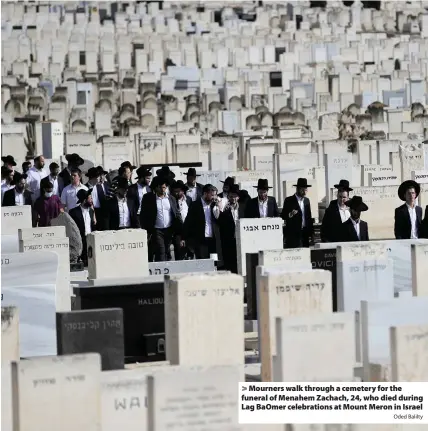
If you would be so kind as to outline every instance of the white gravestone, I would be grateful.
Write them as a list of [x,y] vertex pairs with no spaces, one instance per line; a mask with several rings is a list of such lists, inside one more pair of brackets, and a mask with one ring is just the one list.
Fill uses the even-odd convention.
[[238,384],[240,377],[239,367],[230,366],[196,369],[190,369],[182,366],[182,370],[158,373],[148,377],[148,430],[153,431],[165,431],[171,429],[186,431],[214,431],[239,430],[238,419]]
[[20,356],[19,355],[19,312],[17,308],[12,306],[6,307],[2,306],[1,313],[1,322],[2,326],[1,337],[1,362],[6,364],[12,361],[18,361]]
[[396,326],[413,325],[424,325],[428,323],[428,297],[413,297],[409,298],[396,298],[389,301],[361,301],[362,349],[364,373],[364,381],[373,381],[374,371],[373,364],[381,367],[385,367],[385,372],[382,372],[386,379],[391,381],[389,328]]
[[324,155],[325,177],[326,192],[326,196],[329,197],[330,195],[330,189],[334,187],[334,184],[338,184],[341,179],[345,179],[350,177],[351,170],[353,165],[352,160],[352,156],[349,152],[348,153],[339,155],[327,154]]
[[13,419],[12,396],[12,364],[9,362],[2,363],[1,366],[1,431],[13,431]]
[[244,219],[238,220],[236,227],[236,241],[237,247],[238,273],[244,276],[246,275],[246,253],[254,253],[266,249],[283,249],[283,220],[280,218],[253,218],[251,219]]
[[97,231],[87,235],[88,263],[88,279],[124,278],[124,265],[126,265],[126,277],[144,277],[149,275],[148,265],[147,235],[145,230],[139,229],[125,229],[118,231]]
[[101,362],[99,354],[91,353],[83,355],[49,356],[40,358],[31,358],[12,364],[17,377],[16,382],[17,403],[14,407],[19,421],[20,431],[32,431],[37,430],[52,431],[56,430],[69,431],[81,430],[90,431],[98,431],[100,427],[99,391]]
[[66,231],[64,226],[53,226],[51,227],[39,227],[35,228],[19,229],[18,234],[18,240],[32,240],[58,238],[66,238]]
[[303,270],[308,270],[312,269],[311,256],[309,248],[296,248],[292,249],[265,250],[259,251],[259,266],[269,267],[272,266],[281,266],[282,269],[287,269],[294,270],[297,268]]
[[423,325],[390,327],[390,345],[391,353],[392,381],[401,382],[428,382],[428,324]]
[[346,244],[337,247],[336,259],[337,263],[337,305],[338,311],[358,311],[361,300],[388,300],[394,298],[393,274],[393,265],[388,253],[386,245],[377,243],[368,243],[348,245]]
[[285,272],[275,268],[267,268],[266,272],[259,277],[258,290],[258,322],[262,371],[262,381],[272,381],[272,358],[276,353],[275,318],[293,316],[321,312],[332,312],[332,277],[330,272],[322,270],[316,270],[293,272]]
[[283,382],[290,381],[352,381],[356,359],[355,344],[355,318],[354,313],[321,313],[276,319],[276,340],[277,354],[274,359],[274,380]]
[[411,258],[412,280],[412,291],[414,296],[428,296],[428,244],[412,244],[411,247]]
[[25,205],[21,206],[3,207],[1,209],[2,213],[1,230],[1,235],[17,235],[19,229],[24,228],[32,228],[32,222],[31,205]]
[[243,277],[235,274],[225,273],[214,273],[167,276],[165,283],[165,336],[167,359],[171,365],[183,365],[187,366],[198,365],[244,365],[244,338]]

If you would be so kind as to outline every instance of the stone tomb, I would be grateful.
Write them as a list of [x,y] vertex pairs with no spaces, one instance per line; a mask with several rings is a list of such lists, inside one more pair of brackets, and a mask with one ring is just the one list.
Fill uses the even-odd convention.
[[56,238],[66,238],[66,230],[64,226],[53,226],[51,227],[43,227],[20,229],[18,231],[18,239],[23,241],[30,240],[36,240]]
[[277,353],[274,359],[274,380],[283,382],[290,381],[352,381],[356,361],[355,342],[355,318],[354,313],[331,313],[327,314],[320,313],[302,316],[296,316],[276,319],[276,348]]
[[1,322],[2,326],[1,339],[1,358],[2,364],[14,361],[18,361],[20,356],[19,353],[19,317],[18,308],[11,306],[2,307],[1,312]]
[[254,218],[252,219],[244,219],[238,220],[236,227],[236,241],[237,247],[238,273],[244,276],[246,275],[246,253],[252,253],[267,249],[283,249],[283,220],[280,218]]
[[56,301],[57,311],[71,311],[71,306],[70,275],[69,252],[69,242],[68,238],[59,238],[21,240],[19,242],[19,246],[20,252],[29,253],[38,253],[41,251],[48,251],[55,252],[58,256],[58,270],[59,278],[56,287]]
[[149,262],[149,275],[161,275],[185,273],[206,272],[211,272],[216,270],[215,261],[211,259],[196,259],[192,260],[169,261],[159,262]]
[[392,261],[391,261],[385,244],[367,242],[359,244],[355,243],[347,244],[337,247],[337,303],[339,311],[358,311],[361,300],[388,300],[394,298]]
[[428,296],[428,244],[412,244],[411,247],[411,257],[412,279],[412,290],[414,296]]
[[293,272],[281,272],[275,268],[267,268],[265,272],[259,276],[259,293],[258,322],[262,371],[262,381],[272,381],[273,377],[272,370],[272,358],[276,353],[275,318],[301,315],[320,312],[327,313],[332,312],[332,292],[331,273],[323,270],[317,270]]
[[2,207],[1,210],[2,214],[1,229],[1,235],[17,235],[19,229],[24,228],[32,228],[32,220],[31,205],[26,205],[17,207],[16,206],[8,207]]
[[75,310],[86,310],[112,308],[121,308],[123,312],[125,353],[125,362],[136,362],[159,361],[165,360],[165,324],[164,301],[164,280],[150,280],[158,277],[152,276],[141,279],[139,284],[118,284],[88,287],[75,287],[74,291],[76,295]]
[[381,380],[392,381],[390,365],[390,336],[389,332],[391,327],[410,325],[424,325],[428,324],[428,297],[411,297],[409,298],[397,298],[387,301],[361,301],[362,348],[364,373],[364,381],[377,381]]
[[191,274],[171,276],[166,276],[165,285],[165,327],[167,360],[173,365],[214,365],[218,364],[227,365],[244,365],[244,326],[243,303],[243,278],[235,274],[224,273]]
[[173,429],[187,431],[199,431],[203,429],[209,431],[239,430],[238,417],[238,383],[240,379],[240,366],[219,366],[194,368],[180,367],[179,371],[156,373],[148,378],[148,431],[162,431]]
[[75,311],[60,313],[56,313],[57,341],[57,347],[58,355],[77,354],[93,352],[101,354],[101,360],[102,370],[124,369],[124,344],[123,313],[122,309],[103,309]]
[[13,431],[13,418],[12,395],[12,362],[2,362],[1,367],[1,431]]
[[93,431],[99,431],[100,423],[99,401],[100,367],[100,356],[94,353],[84,355],[50,356],[38,358],[32,358],[11,364],[16,377],[13,383],[13,395],[17,402],[14,406],[14,415],[19,421],[19,431],[26,431],[42,430],[47,431],[74,431],[78,430]]
[[401,382],[428,382],[428,324],[422,325],[406,326],[390,327],[390,340],[392,381]]
[[148,276],[148,262],[147,235],[145,230],[141,229],[126,229],[118,231],[97,231],[92,233],[87,236],[88,257],[88,279],[95,279],[122,278],[125,270],[128,278],[143,277]]

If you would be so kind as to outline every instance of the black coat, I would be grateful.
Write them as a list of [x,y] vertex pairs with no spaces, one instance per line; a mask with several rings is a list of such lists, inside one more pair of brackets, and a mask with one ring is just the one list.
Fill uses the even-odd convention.
[[[245,210],[245,218],[260,218],[259,206],[258,197],[253,198],[246,203]],[[279,217],[279,211],[275,197],[268,196],[267,207],[267,217]]]
[[419,237],[428,239],[428,204],[425,209],[425,215],[420,227],[420,233]]
[[195,201],[201,198],[203,194],[202,190],[204,186],[204,185],[200,183],[196,183],[195,187],[196,189],[196,197]]
[[[214,219],[218,225],[220,230],[221,242],[227,241],[235,237],[235,222],[232,214],[231,209],[228,205],[220,214],[218,219]],[[239,219],[243,218],[244,214],[244,206],[239,205],[238,209]]]
[[[189,209],[184,225],[183,235],[183,239],[192,241],[197,243],[203,241],[205,238],[205,214],[203,208],[202,199],[197,200],[192,202]],[[212,223],[215,223],[215,218],[212,210],[214,205],[215,204],[211,204],[211,219]],[[213,237],[214,235],[214,228],[213,230]]]
[[[15,206],[15,190],[14,188],[5,192],[3,198],[2,206],[6,207],[7,206]],[[25,189],[23,193],[24,197],[24,205],[32,205],[31,191],[26,190]]]
[[[80,232],[81,238],[84,239],[86,238],[85,231],[85,225],[82,210],[80,205],[78,205],[78,206],[70,210],[69,213],[70,217],[74,220]],[[89,209],[89,213],[91,221],[91,231],[95,231],[96,230],[96,226],[94,218],[94,211],[91,209]]]
[[[147,230],[148,233],[152,233],[155,229],[156,219],[157,215],[156,194],[152,192],[144,194],[141,205],[140,220],[141,228]],[[168,194],[168,197],[171,209],[172,225],[174,232],[178,234],[182,232],[183,223],[180,211],[179,211],[176,199],[172,196]]]
[[321,230],[321,242],[337,242],[337,234],[342,224],[342,220],[339,211],[337,199],[331,201],[329,206],[326,210],[322,221]]
[[[116,197],[115,197],[105,201],[105,204],[102,211],[104,216],[106,230],[119,230],[120,218],[118,201]],[[132,198],[127,198],[127,202],[129,213],[130,227],[128,227],[132,229],[140,227],[139,219],[137,214],[138,208],[136,207]]]
[[360,220],[360,240],[358,237],[354,227],[351,219],[349,219],[343,223],[338,231],[337,242],[346,242],[365,241],[369,241],[368,226],[367,222]]
[[[410,239],[411,235],[411,222],[409,213],[407,205],[404,204],[399,207],[395,209],[394,235],[396,239]],[[422,221],[422,208],[416,205],[416,229],[419,234]]]
[[[284,201],[281,216],[285,223],[285,227],[284,231],[286,238],[293,238],[300,239],[302,234],[302,212],[300,207],[296,195],[288,196]],[[304,196],[304,207],[305,225],[310,237],[313,236],[313,223],[311,211],[310,200]],[[296,209],[297,213],[290,217],[290,213]]]
[[63,184],[63,188],[64,188],[68,185],[71,184],[71,175],[68,169],[66,168],[64,168],[58,175],[62,180]]

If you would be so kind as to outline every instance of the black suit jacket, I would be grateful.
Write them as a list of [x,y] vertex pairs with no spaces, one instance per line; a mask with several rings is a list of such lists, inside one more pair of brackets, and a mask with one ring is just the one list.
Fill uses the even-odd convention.
[[[70,210],[69,213],[70,217],[74,220],[79,230],[82,239],[86,239],[85,230],[85,225],[82,210],[80,205],[78,205],[78,206]],[[89,213],[91,221],[91,231],[95,231],[96,227],[94,217],[94,211],[91,209],[89,209]]]
[[[202,198],[192,202],[189,209],[184,225],[183,235],[183,239],[192,241],[197,242],[202,242],[205,238],[205,215],[202,203]],[[211,220],[212,224],[215,223],[215,218],[212,210],[214,205],[215,204],[211,204]],[[214,235],[214,229],[213,231],[213,237]]]
[[[220,229],[221,240],[223,244],[223,242],[227,242],[235,238],[235,222],[232,214],[231,209],[228,205],[220,214],[218,219],[214,219],[218,225]],[[243,218],[244,214],[245,207],[240,205],[239,204],[238,209],[239,219]]]
[[204,184],[196,183],[195,187],[196,189],[196,200],[200,199],[202,197],[203,191],[202,193],[203,185]]
[[338,230],[338,234],[337,241],[340,242],[368,241],[369,241],[368,226],[367,222],[360,220],[360,238],[358,238],[357,234],[354,227],[351,219],[349,219],[341,225],[341,226]]
[[[285,233],[286,237],[291,238],[300,238],[302,229],[302,219],[303,215],[296,196],[294,195],[285,198],[282,210],[281,216],[285,223]],[[304,206],[305,226],[309,232],[309,236],[313,236],[313,225],[310,202],[308,198],[304,197]],[[298,212],[291,217],[290,218],[290,213],[295,210]]]
[[[117,198],[113,196],[113,198],[106,200],[103,210],[106,230],[118,230],[119,228],[120,220],[119,207]],[[137,213],[138,209],[135,205],[133,198],[127,198],[127,203],[129,212],[130,224],[131,229],[139,228],[140,225]]]
[[420,233],[419,237],[428,239],[428,204],[425,209],[425,215],[420,227]]
[[337,199],[330,201],[329,207],[326,210],[322,221],[321,230],[321,242],[336,242],[337,238],[337,234],[342,224],[342,220],[339,211]]
[[57,175],[62,179],[63,185],[63,187],[66,187],[67,185],[71,184],[71,175],[67,168],[65,168]]
[[[404,204],[399,207],[395,209],[395,214],[394,233],[396,239],[410,239],[411,235],[411,222],[409,212],[406,204]],[[416,229],[419,234],[422,221],[422,208],[416,205]]]
[[[7,206],[15,206],[15,190],[14,188],[5,192],[3,198],[2,206],[6,207]],[[24,197],[24,205],[32,205],[31,191],[26,190],[25,189],[23,193]]]
[[[260,218],[259,206],[258,197],[253,198],[246,203],[245,210],[245,218]],[[267,207],[267,217],[279,217],[279,211],[275,197],[268,196]]]
[[[148,193],[144,194],[141,204],[140,221],[141,228],[145,229],[149,233],[153,233],[155,228],[157,213],[156,195],[153,191]],[[178,234],[181,233],[182,229],[183,223],[180,211],[179,211],[176,199],[172,196],[168,194],[168,197],[171,209],[172,225],[174,232]]]

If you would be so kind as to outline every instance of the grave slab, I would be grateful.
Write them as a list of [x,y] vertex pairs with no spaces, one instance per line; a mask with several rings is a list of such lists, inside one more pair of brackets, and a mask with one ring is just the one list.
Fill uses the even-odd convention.
[[12,363],[2,361],[1,368],[1,429],[5,431],[13,431],[13,419],[12,396]]
[[64,226],[53,226],[51,227],[42,227],[22,229],[18,229],[18,240],[28,240],[58,238],[66,238],[66,231]]
[[332,289],[333,311],[337,311],[337,274],[336,253],[336,249],[330,248],[322,249],[310,249],[312,268],[314,269],[318,269],[330,271],[332,276]]
[[1,209],[2,213],[1,232],[2,235],[13,235],[17,234],[19,229],[32,227],[31,205],[26,205],[18,207],[15,206],[11,207],[2,207]]
[[412,280],[412,291],[414,296],[428,296],[428,244],[411,244],[411,258]]
[[161,275],[185,273],[204,272],[210,272],[216,270],[215,261],[211,259],[196,259],[192,260],[173,261],[155,262],[149,262],[149,275]]
[[19,313],[17,308],[12,306],[7,307],[2,307],[1,312],[2,331],[1,336],[1,357],[2,365],[10,362],[19,360]]

